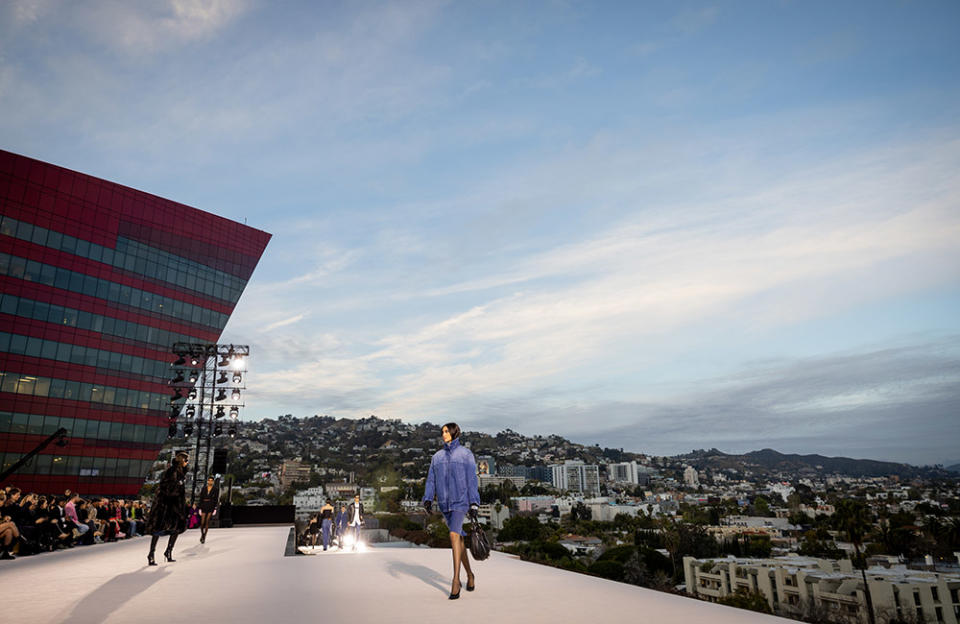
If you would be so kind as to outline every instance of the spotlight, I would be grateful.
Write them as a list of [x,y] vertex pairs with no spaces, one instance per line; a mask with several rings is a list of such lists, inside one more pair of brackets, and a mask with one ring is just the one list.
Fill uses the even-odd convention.
[[222,406],[218,406],[216,412],[215,417],[219,419],[224,417],[225,415],[224,407]]
[[237,384],[241,383],[242,379],[241,373],[240,372],[236,372],[233,376],[232,381],[234,382],[233,383]]
[[240,399],[240,390],[235,388],[232,392],[231,396],[232,400],[236,401]]
[[171,407],[171,412],[169,418],[173,420],[174,420],[178,417],[180,412],[180,408],[178,407]]
[[219,377],[217,381],[218,384],[226,384],[228,379],[227,373],[225,371],[221,371]]
[[223,430],[222,425],[220,422],[216,422],[214,429],[214,435],[218,436],[223,434]]
[[198,355],[192,355],[190,360],[191,366],[195,366],[199,365],[200,361],[200,356]]
[[191,388],[188,394],[189,399],[194,400],[197,398],[197,392],[196,388]]
[[222,388],[220,389],[219,389],[218,393],[215,399],[217,401],[222,401],[226,399],[226,391]]
[[174,393],[171,398],[171,402],[177,401],[183,399],[183,395],[180,388],[176,388]]
[[176,437],[177,433],[177,424],[175,420],[170,422],[168,429],[168,437]]
[[182,372],[183,371],[178,371],[175,377],[171,382],[175,384],[184,382],[184,376]]
[[235,355],[232,364],[233,368],[238,370],[243,368],[243,356],[238,354],[239,355]]
[[228,354],[221,355],[221,359],[217,366],[224,367],[229,366],[232,358],[233,351],[231,349]]
[[192,421],[188,421],[184,424],[183,429],[184,435],[188,437],[193,433],[194,429],[194,425]]
[[191,371],[189,378],[190,383],[196,383],[199,378],[200,374],[198,370],[195,369]]
[[65,434],[59,436],[55,443],[57,447],[66,447],[68,443],[68,440]]
[[176,361],[172,364],[175,366],[179,366],[184,365],[186,361],[183,353],[177,353],[178,357]]
[[232,407],[229,414],[231,418],[236,419],[238,418],[239,413],[238,408],[234,406],[235,407]]
[[228,433],[231,438],[237,437],[236,436],[237,432],[237,428],[235,423],[231,423],[230,428],[229,426]]
[[187,418],[191,418],[192,419],[195,415],[195,406],[191,405],[186,408],[186,414]]

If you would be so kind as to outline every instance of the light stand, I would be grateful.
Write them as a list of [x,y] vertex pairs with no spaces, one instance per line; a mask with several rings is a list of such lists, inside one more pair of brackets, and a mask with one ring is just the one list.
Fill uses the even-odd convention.
[[173,344],[172,352],[179,357],[172,364],[176,372],[170,383],[174,393],[171,398],[171,409],[169,433],[172,438],[177,432],[177,419],[181,412],[185,411],[187,419],[183,426],[184,435],[188,440],[196,426],[197,438],[195,450],[190,505],[194,503],[198,479],[201,444],[206,433],[206,452],[204,464],[204,482],[208,474],[213,436],[223,435],[221,419],[225,417],[229,408],[230,419],[228,433],[232,437],[236,436],[240,408],[244,405],[241,401],[241,390],[245,390],[246,361],[250,351],[248,345],[189,343],[178,343]]

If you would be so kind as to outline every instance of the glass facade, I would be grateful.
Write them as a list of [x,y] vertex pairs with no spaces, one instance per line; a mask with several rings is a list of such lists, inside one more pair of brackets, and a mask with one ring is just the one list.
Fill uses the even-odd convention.
[[173,342],[216,343],[270,238],[268,233],[165,199],[8,152],[0,151],[0,467],[6,469],[61,427],[69,431],[67,447],[50,446],[5,480],[26,490],[55,493],[69,489],[89,495],[135,495],[167,434]]

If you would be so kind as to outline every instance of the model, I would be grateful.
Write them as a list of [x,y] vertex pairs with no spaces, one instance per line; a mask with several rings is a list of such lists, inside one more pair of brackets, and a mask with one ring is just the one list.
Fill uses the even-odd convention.
[[467,574],[467,591],[475,590],[475,578],[471,568],[464,538],[463,522],[467,516],[475,520],[478,513],[480,498],[475,458],[471,451],[460,444],[460,427],[455,423],[448,423],[442,427],[443,447],[432,458],[426,482],[423,504],[427,512],[431,513],[434,496],[448,528],[451,542],[454,572],[449,600],[459,598],[461,589],[460,570],[462,564]]
[[147,521],[147,531],[152,535],[150,549],[148,556],[148,565],[157,565],[154,558],[156,545],[161,535],[168,534],[169,538],[164,555],[168,562],[174,562],[172,552],[178,535],[186,530],[186,502],[184,482],[188,460],[188,454],[182,451],[177,453],[164,473],[158,485]]
[[360,541],[361,529],[364,522],[364,508],[358,493],[348,508],[348,522],[349,526],[353,531],[353,539],[352,550],[357,550]]
[[219,502],[219,486],[213,477],[208,477],[206,485],[201,490],[199,500],[201,539],[200,537],[200,542],[205,543],[211,517],[216,510]]

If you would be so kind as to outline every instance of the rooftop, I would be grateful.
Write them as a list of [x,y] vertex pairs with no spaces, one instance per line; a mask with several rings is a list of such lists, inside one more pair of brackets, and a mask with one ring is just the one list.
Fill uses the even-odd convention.
[[376,547],[357,553],[328,552],[312,556],[283,557],[288,527],[247,527],[211,530],[205,545],[198,544],[199,532],[192,530],[179,537],[173,564],[161,561],[166,536],[158,543],[158,567],[146,567],[147,537],[0,562],[0,584],[16,609],[18,621],[40,624],[48,622],[99,623],[210,621],[237,624],[285,621],[408,621],[420,624],[449,624],[451,617],[479,620],[541,622],[592,621],[601,615],[618,622],[630,616],[661,624],[709,621],[713,624],[747,624],[791,621],[524,562],[497,551],[486,561],[475,563],[477,591],[462,593],[459,601],[447,601],[452,557],[447,549]]

